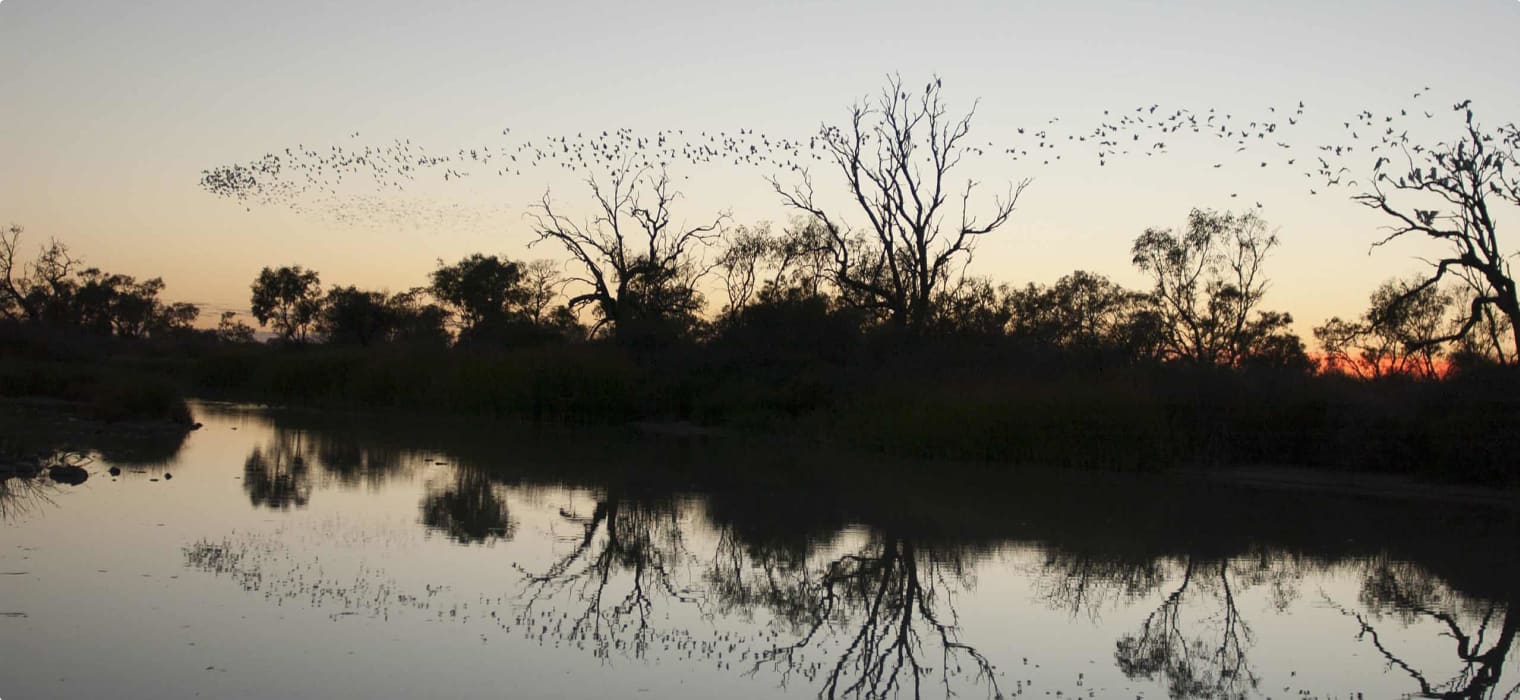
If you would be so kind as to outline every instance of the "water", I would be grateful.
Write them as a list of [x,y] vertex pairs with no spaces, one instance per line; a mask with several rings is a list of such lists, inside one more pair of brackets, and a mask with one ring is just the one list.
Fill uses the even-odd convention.
[[538,697],[553,698],[985,697],[1084,698],[1239,697],[1517,697],[1514,512],[1469,504],[1259,490],[1192,479],[996,469],[850,457],[746,440],[520,428],[454,422],[431,425],[198,404],[201,431],[135,453],[115,446],[89,464],[90,479],[73,488],[38,480],[6,482],[0,553],[0,698]]

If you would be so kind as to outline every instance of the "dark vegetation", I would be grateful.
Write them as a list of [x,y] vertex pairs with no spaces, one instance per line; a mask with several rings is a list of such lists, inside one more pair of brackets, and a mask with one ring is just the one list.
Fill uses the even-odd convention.
[[810,174],[771,186],[797,216],[784,226],[734,226],[724,211],[687,225],[667,174],[626,165],[607,180],[590,179],[589,219],[570,218],[547,194],[535,208],[535,241],[564,255],[565,263],[516,261],[480,254],[437,266],[423,287],[396,293],[322,284],[317,272],[297,266],[265,268],[252,285],[251,316],[274,334],[267,340],[229,311],[213,330],[192,328],[197,308],[158,301],[163,284],[83,268],[55,241],[23,261],[16,226],[4,236],[0,393],[71,398],[100,413],[178,417],[165,381],[202,395],[270,402],[512,417],[537,421],[607,423],[649,420],[790,433],[910,455],[1121,468],[1273,463],[1415,474],[1513,484],[1520,412],[1515,335],[1520,329],[1513,274],[1498,242],[1490,208],[1517,203],[1514,128],[1484,133],[1470,118],[1461,142],[1412,151],[1407,176],[1388,177],[1379,158],[1372,192],[1359,199],[1394,218],[1393,236],[1424,235],[1452,246],[1431,274],[1384,284],[1357,321],[1332,320],[1314,330],[1323,352],[1311,357],[1287,313],[1266,307],[1269,257],[1279,240],[1258,214],[1193,210],[1181,228],[1147,228],[1132,243],[1133,262],[1151,284],[1133,291],[1091,272],[1075,271],[1051,285],[1008,286],[965,274],[976,243],[1008,222],[1027,181],[984,199],[976,182],[953,185],[973,113],[950,114],[935,81],[918,94],[894,80],[880,95],[853,108],[848,126],[819,132],[848,194],[841,208],[816,195]]

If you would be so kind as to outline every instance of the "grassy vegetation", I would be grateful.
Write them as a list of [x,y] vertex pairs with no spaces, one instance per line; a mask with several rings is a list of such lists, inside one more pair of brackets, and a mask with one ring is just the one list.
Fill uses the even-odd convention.
[[865,342],[837,362],[800,362],[736,356],[711,347],[677,346],[653,354],[600,343],[483,352],[315,347],[282,350],[252,346],[205,356],[192,365],[190,386],[203,395],[270,403],[499,417],[556,423],[615,424],[639,420],[690,421],[703,425],[784,434],[896,455],[1128,470],[1265,464],[1413,474],[1446,480],[1506,484],[1518,480],[1513,460],[1520,438],[1510,427],[1520,423],[1520,374],[1506,369],[1472,370],[1444,381],[1360,381],[1288,370],[1241,370],[1157,364],[1106,368],[1003,350],[924,348]]
[[184,395],[285,405],[499,418],[561,424],[621,424],[637,421],[684,421],[747,432],[767,433],[903,456],[1125,470],[1273,465],[1410,474],[1443,480],[1501,484],[1520,483],[1514,456],[1520,452],[1520,373],[1511,367],[1472,368],[1436,382],[1395,377],[1370,382],[1288,369],[1232,369],[1055,353],[1000,339],[935,338],[931,343],[882,334],[834,338],[814,348],[760,340],[632,346],[607,342],[568,343],[485,350],[392,344],[375,346],[149,343],[67,334],[14,333],[0,339],[0,395],[66,401],[76,413],[100,421],[157,421],[189,425]]

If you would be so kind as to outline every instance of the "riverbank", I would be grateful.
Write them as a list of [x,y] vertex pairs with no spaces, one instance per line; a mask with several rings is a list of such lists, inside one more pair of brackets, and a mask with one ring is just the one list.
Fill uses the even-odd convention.
[[1397,379],[1375,382],[1267,368],[1241,370],[1170,365],[1108,365],[972,345],[892,346],[865,349],[831,361],[741,362],[711,352],[679,347],[651,356],[608,345],[586,344],[479,353],[336,348],[260,349],[205,357],[189,367],[191,391],[213,398],[301,406],[513,419],[546,424],[677,426],[680,431],[725,431],[787,437],[899,456],[1142,471],[1284,464],[1320,471],[1402,474],[1430,480],[1500,486],[1520,482],[1520,374],[1504,368],[1476,370],[1441,381],[1419,382]]
[[538,425],[642,426],[649,431],[690,435],[714,433],[756,435],[904,457],[1126,471],[1205,470],[1282,465],[1324,474],[1374,473],[1503,489],[1520,483],[1520,373],[1504,368],[1471,371],[1440,381],[1419,382],[1397,379],[1374,382],[1270,368],[1228,369],[1171,365],[1110,365],[977,345],[881,345],[830,357],[750,362],[703,348],[676,345],[654,354],[598,343],[509,349],[488,353],[441,349],[252,346],[157,356],[106,355],[60,360],[29,358],[0,368],[0,396],[39,396],[72,401],[88,417],[105,421],[144,419],[186,423],[183,396],[335,410],[517,421]]

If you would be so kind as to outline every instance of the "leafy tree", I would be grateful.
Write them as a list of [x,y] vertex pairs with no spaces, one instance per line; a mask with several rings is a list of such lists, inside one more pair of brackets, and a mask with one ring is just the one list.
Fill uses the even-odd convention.
[[220,342],[239,344],[253,343],[255,335],[254,328],[237,318],[237,311],[224,311],[220,316],[215,336]]
[[934,328],[940,333],[987,337],[1004,335],[1012,316],[1010,305],[1010,293],[1006,286],[995,286],[991,280],[985,278],[969,277],[963,279],[956,285],[941,292],[935,302]]
[[329,343],[367,346],[387,341],[393,332],[397,322],[384,292],[360,290],[353,286],[343,287],[334,286],[327,294],[316,326]]
[[1268,286],[1262,267],[1268,253],[1279,244],[1276,236],[1267,232],[1267,224],[1254,211],[1239,215],[1195,209],[1190,212],[1186,229],[1180,233],[1170,229],[1148,229],[1135,240],[1132,249],[1132,263],[1150,276],[1153,286],[1150,299],[1160,321],[1161,341],[1164,356],[1200,363],[1233,366],[1243,364],[1260,350],[1272,355],[1293,345],[1287,329],[1293,320],[1289,314],[1260,310],[1260,305]]
[[524,285],[524,270],[521,264],[494,256],[487,256],[475,253],[449,266],[439,260],[437,269],[432,273],[430,290],[434,297],[454,311],[461,323],[461,332],[466,333],[484,324],[496,322],[519,311],[528,296]]
[[449,343],[448,323],[451,313],[439,304],[429,301],[426,288],[415,288],[410,290],[393,294],[386,300],[394,324],[391,330],[390,340],[394,342],[415,345],[445,346]]
[[275,269],[265,267],[252,285],[251,311],[261,326],[272,325],[284,342],[305,342],[320,314],[322,295],[318,273],[313,270],[305,270],[300,266],[286,266]]
[[1067,350],[1123,350],[1131,356],[1149,357],[1157,339],[1150,335],[1150,318],[1145,312],[1145,295],[1124,288],[1101,275],[1079,270],[1065,276],[1049,287],[1031,284],[1010,294],[1009,301],[1012,313],[1011,332],[1014,336]]
[[1313,331],[1323,350],[1326,369],[1346,372],[1365,379],[1394,375],[1434,378],[1440,375],[1443,345],[1435,340],[1446,333],[1449,315],[1456,298],[1436,287],[1422,287],[1421,279],[1403,280],[1394,279],[1383,282],[1370,296],[1368,310],[1355,322],[1333,317]]
[[327,293],[317,327],[331,344],[368,346],[392,342],[441,345],[447,343],[448,336],[446,326],[448,312],[438,305],[422,302],[423,290],[413,290],[391,295],[378,291],[365,291],[352,286],[334,287]]

